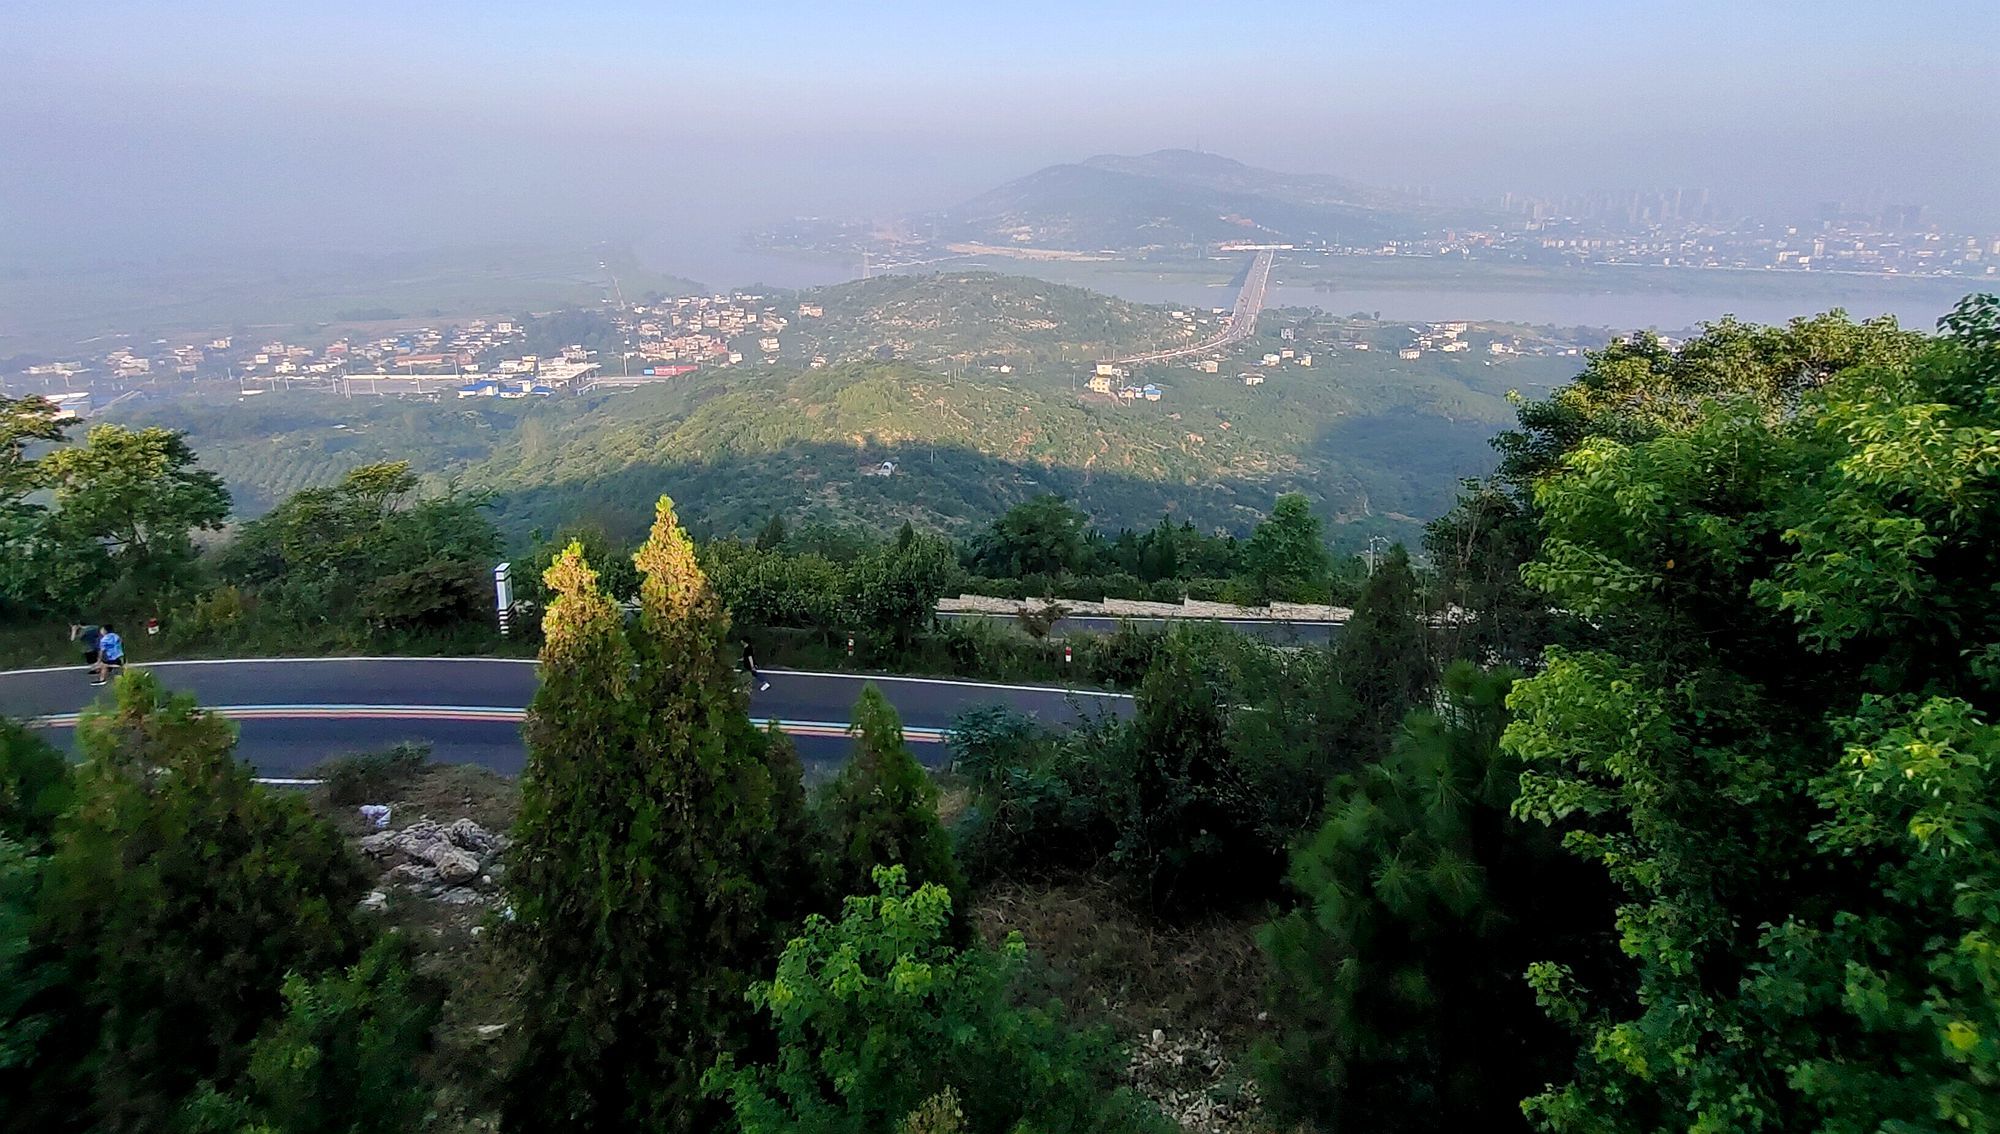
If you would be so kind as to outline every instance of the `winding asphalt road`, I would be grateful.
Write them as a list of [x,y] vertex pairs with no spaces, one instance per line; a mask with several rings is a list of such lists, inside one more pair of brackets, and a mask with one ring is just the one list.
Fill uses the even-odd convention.
[[[381,748],[404,739],[427,741],[439,761],[475,763],[510,776],[520,771],[525,757],[518,727],[536,687],[535,662],[515,659],[369,658],[253,659],[156,662],[142,665],[169,688],[187,692],[240,725],[239,753],[265,777],[297,776],[329,756]],[[1053,723],[1066,724],[1105,714],[1130,715],[1133,701],[1124,695],[1053,688],[892,676],[769,670],[770,690],[752,692],[751,715],[757,721],[775,720],[796,739],[802,760],[811,765],[835,764],[847,751],[846,721],[865,682],[873,681],[899,711],[914,752],[928,764],[943,759],[942,731],[965,708],[998,703]],[[67,744],[78,713],[106,690],[91,687],[80,666],[0,672],[0,714],[38,722]]]

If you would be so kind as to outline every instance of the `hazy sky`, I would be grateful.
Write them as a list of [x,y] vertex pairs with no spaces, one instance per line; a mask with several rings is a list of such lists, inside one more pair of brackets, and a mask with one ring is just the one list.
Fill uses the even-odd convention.
[[548,236],[672,240],[804,213],[879,214],[946,204],[1052,161],[1195,144],[1261,165],[1460,193],[1670,185],[1706,186],[1751,210],[1838,197],[1926,202],[1942,220],[2000,230],[2000,5],[1988,0],[1499,3],[1495,2],[1103,4],[1024,2],[971,4],[478,2],[288,3],[0,1],[0,263],[208,247],[370,247]]

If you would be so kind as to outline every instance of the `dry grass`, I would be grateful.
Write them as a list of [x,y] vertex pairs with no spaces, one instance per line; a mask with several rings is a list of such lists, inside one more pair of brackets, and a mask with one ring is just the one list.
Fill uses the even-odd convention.
[[1156,1028],[1175,1033],[1207,1028],[1235,1050],[1245,1049],[1258,1031],[1266,964],[1254,937],[1261,915],[1216,918],[1185,926],[1161,925],[1128,906],[1110,883],[1098,879],[1082,878],[1058,883],[1000,884],[979,895],[968,913],[983,938],[995,942],[1018,930],[1041,963],[1040,980],[1077,1020],[1108,1024],[1121,1039],[1148,1035]]

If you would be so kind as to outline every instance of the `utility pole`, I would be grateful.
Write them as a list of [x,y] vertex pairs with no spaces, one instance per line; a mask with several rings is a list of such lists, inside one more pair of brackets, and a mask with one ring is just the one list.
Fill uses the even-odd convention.
[[1377,551],[1378,545],[1385,545],[1389,542],[1387,537],[1377,535],[1368,538],[1366,548],[1366,558],[1368,574],[1372,576],[1376,569],[1377,563]]

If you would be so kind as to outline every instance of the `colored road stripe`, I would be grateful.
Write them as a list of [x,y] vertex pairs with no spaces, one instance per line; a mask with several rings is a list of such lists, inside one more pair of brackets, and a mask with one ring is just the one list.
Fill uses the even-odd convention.
[[[531,658],[388,656],[347,656],[185,659],[130,663],[133,669],[178,667],[279,664],[415,663],[538,665],[538,660]],[[864,682],[886,682],[1044,693],[1071,696],[1132,701],[1132,694],[1085,689],[861,672],[825,671],[768,668],[760,671],[766,675],[793,676]],[[83,666],[72,664],[0,671],[0,678],[55,673],[84,673]]]
[[[328,705],[247,705],[211,707],[209,711],[236,721],[283,720],[414,720],[463,723],[470,722],[520,723],[527,713],[521,708],[476,706]],[[849,726],[842,722],[777,719],[779,730],[794,736],[846,738]],[[943,743],[944,729],[907,726],[903,730],[905,740],[912,743]],[[78,712],[35,717],[34,724],[54,728],[74,728],[81,717]]]

